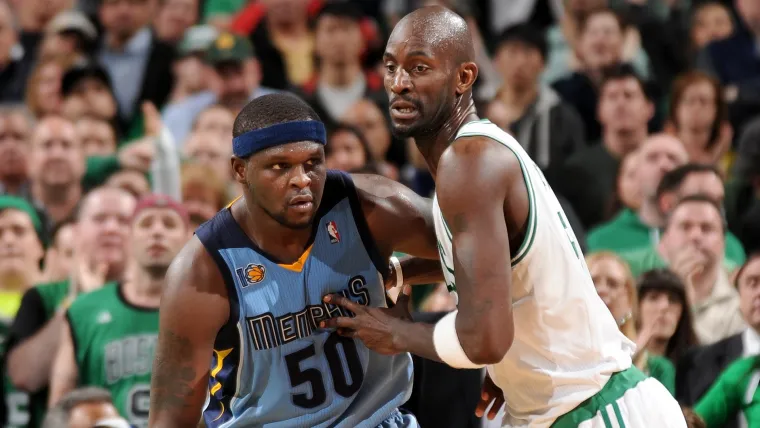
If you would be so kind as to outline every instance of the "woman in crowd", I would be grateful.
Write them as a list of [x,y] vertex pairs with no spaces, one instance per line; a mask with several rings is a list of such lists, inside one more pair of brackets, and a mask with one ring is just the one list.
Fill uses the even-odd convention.
[[687,303],[685,286],[681,278],[668,269],[653,269],[642,274],[638,281],[638,294],[639,304],[638,309],[639,321],[643,331],[648,332],[648,337],[640,337],[639,340],[650,354],[658,355],[666,357],[672,362],[677,362],[686,350],[699,343],[694,332],[691,312]]
[[637,164],[639,160],[638,156],[638,152],[635,151],[625,156],[621,161],[616,180],[616,188],[614,193],[607,208],[605,218],[609,220],[616,216],[621,209],[628,208],[634,211],[638,211],[642,198],[640,185],[637,179],[636,170]]
[[733,136],[732,130],[728,120],[728,109],[726,105],[720,83],[715,79],[707,74],[699,71],[690,71],[678,77],[674,82],[671,95],[668,128],[670,132],[682,141],[688,153],[691,162],[717,165],[730,148]]
[[26,88],[26,104],[31,113],[38,118],[51,114],[57,114],[61,112],[63,101],[61,88],[62,78],[64,73],[71,65],[72,60],[68,57],[55,56],[41,61],[36,66],[32,72]]
[[641,332],[637,333],[637,318],[635,309],[637,302],[635,283],[628,267],[624,261],[612,252],[598,252],[589,255],[586,259],[589,271],[597,291],[617,322],[620,329],[630,340],[637,342],[638,351],[634,358],[634,364],[645,373],[659,381],[673,394],[675,389],[675,369],[673,363],[663,356],[649,353],[646,347],[653,333],[653,324],[645,324]]
[[353,126],[344,124],[337,124],[330,132],[327,139],[327,145],[325,146],[326,166],[330,169],[334,169],[349,172],[366,172],[374,169],[374,160],[368,144],[361,131]]

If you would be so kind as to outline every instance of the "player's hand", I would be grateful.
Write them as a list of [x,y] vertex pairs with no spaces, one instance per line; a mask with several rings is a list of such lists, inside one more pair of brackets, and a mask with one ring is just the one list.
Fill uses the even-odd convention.
[[489,420],[493,420],[503,405],[505,401],[503,393],[493,382],[487,373],[482,387],[480,401],[479,401],[475,410],[475,415],[478,417],[483,417],[488,406],[492,403],[493,404],[488,412],[487,417]]
[[340,335],[361,340],[367,347],[376,352],[385,355],[394,355],[405,351],[395,340],[395,332],[403,328],[403,323],[411,320],[409,308],[411,297],[411,286],[406,285],[393,308],[376,308],[360,305],[342,296],[335,294],[325,296],[323,300],[327,303],[343,307],[353,313],[355,317],[338,317],[325,320],[320,323],[320,328],[335,328]]

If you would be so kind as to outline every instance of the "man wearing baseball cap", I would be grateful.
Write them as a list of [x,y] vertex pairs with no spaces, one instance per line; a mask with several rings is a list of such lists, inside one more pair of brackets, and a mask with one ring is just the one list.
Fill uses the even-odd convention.
[[77,386],[95,386],[104,388],[112,394],[116,408],[134,426],[147,426],[151,370],[158,331],[158,310],[166,272],[171,262],[190,236],[188,214],[181,204],[164,195],[149,195],[138,202],[131,220],[130,257],[132,262],[123,282],[107,285],[98,290],[78,296],[68,309],[62,337],[52,369],[49,403],[53,405]]
[[166,107],[163,116],[164,121],[170,129],[176,141],[184,141],[191,131],[193,122],[199,113],[208,107],[218,103],[229,109],[235,114],[249,101],[259,96],[268,94],[274,91],[259,86],[261,78],[259,68],[252,45],[246,38],[227,32],[223,32],[217,36],[205,52],[204,58],[206,63],[211,67],[212,77],[217,83],[213,90],[205,91],[189,97],[183,101]]

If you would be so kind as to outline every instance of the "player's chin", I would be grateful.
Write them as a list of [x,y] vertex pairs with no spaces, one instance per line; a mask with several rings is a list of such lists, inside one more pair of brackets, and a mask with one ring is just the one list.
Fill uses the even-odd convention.
[[414,123],[401,123],[391,119],[391,131],[394,137],[400,139],[406,139],[414,136],[415,128]]
[[315,213],[314,211],[306,213],[307,212],[294,212],[290,209],[285,218],[285,222],[287,226],[293,229],[304,229],[310,227],[312,223]]

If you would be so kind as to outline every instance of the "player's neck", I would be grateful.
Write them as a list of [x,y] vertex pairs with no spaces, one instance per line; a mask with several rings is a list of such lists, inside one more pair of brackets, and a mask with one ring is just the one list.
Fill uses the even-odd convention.
[[603,143],[606,149],[615,157],[619,159],[631,152],[637,149],[640,144],[646,139],[648,131],[645,126],[644,128],[633,130],[609,130],[605,129],[603,135]]
[[468,92],[458,98],[452,114],[436,132],[424,135],[419,135],[414,137],[416,145],[424,157],[432,175],[435,179],[438,163],[443,153],[453,141],[459,129],[467,123],[479,119],[470,92]]
[[319,79],[326,85],[335,88],[343,88],[352,85],[361,74],[361,67],[358,61],[351,63],[323,63],[321,66]]
[[277,259],[278,262],[288,264],[297,261],[306,249],[311,239],[312,227],[301,229],[294,229],[282,225],[259,207],[245,199],[245,206],[240,206],[237,212],[233,205],[233,215],[253,243],[261,250]]

